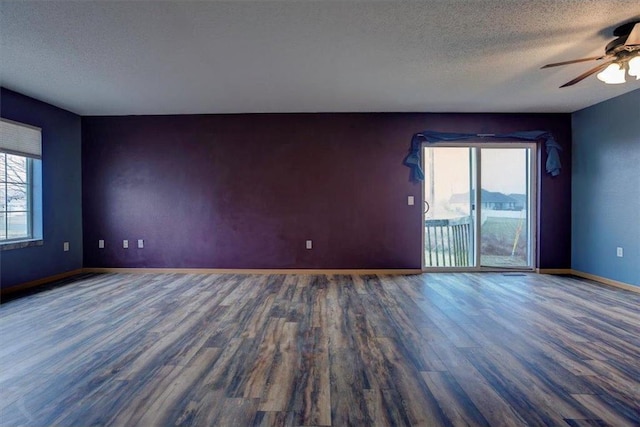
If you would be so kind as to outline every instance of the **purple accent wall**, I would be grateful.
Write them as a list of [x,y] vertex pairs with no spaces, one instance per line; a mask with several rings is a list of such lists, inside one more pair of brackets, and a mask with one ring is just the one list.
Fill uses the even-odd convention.
[[[539,236],[540,268],[570,268],[571,137],[571,116],[567,114],[251,114],[229,115],[82,117],[84,267],[259,268],[421,268],[422,203],[407,207],[408,194],[422,200],[420,184],[409,183],[409,169],[402,165],[413,133],[425,129],[453,132],[501,133],[521,130],[544,129],[552,132],[565,149],[561,154],[564,168],[559,178],[542,175]],[[145,249],[134,248],[136,239],[145,239]],[[313,250],[305,250],[305,239],[313,239]],[[130,249],[122,249],[122,239],[130,240]],[[98,239],[105,239],[106,248],[98,249]]]

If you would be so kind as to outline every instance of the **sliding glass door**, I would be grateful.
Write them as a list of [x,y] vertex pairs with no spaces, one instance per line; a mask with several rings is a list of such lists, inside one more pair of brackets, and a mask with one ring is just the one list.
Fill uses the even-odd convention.
[[532,269],[534,264],[534,220],[535,144],[509,143],[490,145],[485,143],[449,146],[425,146],[423,154],[425,175],[424,188],[424,268],[476,270],[482,268],[495,269]]

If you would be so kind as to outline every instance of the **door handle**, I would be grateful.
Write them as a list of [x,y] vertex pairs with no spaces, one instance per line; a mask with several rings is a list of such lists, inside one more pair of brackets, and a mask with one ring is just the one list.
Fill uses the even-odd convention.
[[430,208],[430,206],[428,202],[426,201],[424,201],[425,206],[425,210],[424,212],[425,214],[429,212]]

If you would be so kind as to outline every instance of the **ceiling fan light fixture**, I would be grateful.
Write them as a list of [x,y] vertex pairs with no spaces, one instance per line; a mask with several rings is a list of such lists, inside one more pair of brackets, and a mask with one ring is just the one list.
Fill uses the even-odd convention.
[[618,84],[625,83],[625,71],[618,63],[613,63],[608,66],[601,72],[597,74],[597,78],[602,81],[608,84]]
[[597,73],[597,78],[607,84],[622,84],[626,82],[625,75],[628,70],[630,76],[636,77],[635,80],[640,80],[640,19],[636,19],[621,25],[614,29],[613,34],[616,38],[610,42],[605,47],[605,54],[601,56],[577,59],[566,61],[547,64],[540,68],[547,68],[591,61],[604,61],[584,72],[572,80],[559,87],[563,88],[571,86]]
[[628,73],[631,77],[632,76],[636,77],[636,80],[640,80],[640,55],[639,55],[629,60],[628,65]]

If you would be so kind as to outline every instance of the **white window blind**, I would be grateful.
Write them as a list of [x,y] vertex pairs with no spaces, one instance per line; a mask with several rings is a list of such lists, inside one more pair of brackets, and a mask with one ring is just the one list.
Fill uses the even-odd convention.
[[41,158],[41,150],[42,142],[41,129],[36,127],[4,119],[0,119],[0,151],[13,154],[39,159]]

